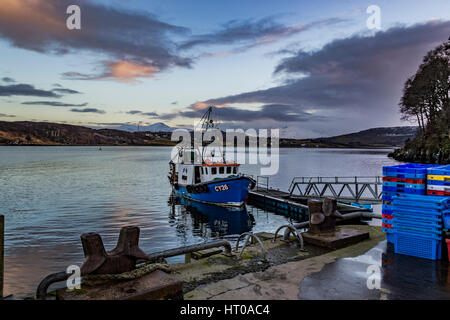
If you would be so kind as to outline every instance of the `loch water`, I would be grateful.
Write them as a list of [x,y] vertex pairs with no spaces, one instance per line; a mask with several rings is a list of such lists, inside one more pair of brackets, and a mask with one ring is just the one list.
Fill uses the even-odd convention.
[[[0,146],[0,213],[5,216],[5,294],[13,294],[17,298],[33,294],[40,280],[50,273],[64,271],[71,264],[80,265],[84,259],[79,235],[86,232],[96,232],[101,235],[107,250],[114,248],[121,227],[131,225],[140,226],[140,246],[146,253],[150,253],[218,238],[226,238],[233,242],[240,233],[247,231],[258,232],[263,231],[274,232],[277,227],[289,221],[287,217],[247,206],[242,210],[232,210],[194,203],[173,203],[170,196],[171,188],[167,178],[171,151],[171,147],[103,147],[102,152],[96,147],[40,147]],[[288,148],[280,149],[278,174],[268,177],[271,187],[287,190],[293,176],[380,176],[382,166],[396,164],[386,155],[392,150],[380,149],[329,149]],[[242,164],[241,172],[255,176],[260,174],[260,165]],[[181,262],[184,257],[173,257],[170,262]]]

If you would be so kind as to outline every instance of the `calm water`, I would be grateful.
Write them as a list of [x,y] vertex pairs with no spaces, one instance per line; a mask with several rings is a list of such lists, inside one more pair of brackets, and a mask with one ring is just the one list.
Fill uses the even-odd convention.
[[[40,280],[49,273],[63,271],[71,264],[80,264],[84,260],[79,236],[85,232],[97,232],[102,235],[107,251],[115,246],[120,227],[134,225],[141,227],[140,247],[148,253],[184,245],[203,242],[209,239],[224,236],[232,240],[235,235],[248,230],[274,232],[277,227],[286,223],[287,218],[248,206],[246,212],[235,212],[231,217],[226,210],[190,204],[186,206],[169,204],[170,188],[167,177],[171,148],[165,147],[104,147],[102,152],[95,147],[0,147],[0,212],[5,215],[5,294],[13,294],[17,297],[32,294]],[[386,155],[389,150],[305,149],[281,149],[280,154],[280,170],[278,175],[270,177],[270,185],[286,191],[293,176],[328,176],[381,175],[381,166],[395,164]],[[241,171],[253,175],[259,175],[259,167],[255,165],[243,165]],[[179,257],[171,259],[171,263],[183,259]]]

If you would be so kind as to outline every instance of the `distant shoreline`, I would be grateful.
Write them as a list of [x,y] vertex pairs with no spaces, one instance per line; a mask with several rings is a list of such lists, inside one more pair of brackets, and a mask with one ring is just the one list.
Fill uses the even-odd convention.
[[[14,122],[0,121],[0,145],[25,146],[173,146],[177,145],[179,141],[171,141],[171,132],[159,132],[144,131],[132,132],[113,129],[93,129],[87,127],[55,123],[22,121]],[[384,127],[375,128],[353,133],[330,137],[306,139],[279,138],[279,148],[313,148],[321,149],[325,148],[340,149],[391,149],[402,146],[409,139],[415,137],[417,131],[416,127]],[[249,136],[239,137],[245,139],[245,144],[249,146]]]
[[[0,147],[8,146],[15,147],[101,147],[161,147],[173,147],[178,144],[170,145],[166,144],[144,145],[68,145],[44,144],[40,145],[34,144],[0,144]],[[380,150],[394,150],[398,147],[394,147],[386,146],[387,147],[365,146],[354,147],[348,146],[330,146],[310,147],[286,146],[280,145],[279,148],[286,149],[350,149],[361,150],[365,149]],[[269,150],[272,147],[268,146]]]

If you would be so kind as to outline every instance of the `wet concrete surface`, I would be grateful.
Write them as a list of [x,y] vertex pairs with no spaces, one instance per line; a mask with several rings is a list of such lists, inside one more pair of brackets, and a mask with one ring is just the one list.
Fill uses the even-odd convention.
[[[293,300],[299,299],[299,291],[300,283],[306,278],[314,274],[318,274],[326,265],[331,264],[342,258],[358,257],[373,248],[386,238],[379,227],[354,225],[349,227],[359,230],[364,230],[370,232],[370,239],[348,247],[317,254],[313,249],[316,246],[306,246],[308,253],[285,244],[280,247],[281,241],[277,241],[277,245],[268,240],[263,243],[268,251],[269,264],[258,270],[246,270],[235,276],[228,274],[223,277],[224,274],[234,269],[227,269],[224,264],[210,264],[216,268],[221,265],[221,270],[216,270],[214,274],[220,271],[221,275],[219,279],[211,279],[211,271],[203,268],[201,264],[180,266],[179,275],[188,283],[197,283],[198,286],[185,292],[184,299],[189,300]],[[249,250],[259,254],[259,247],[249,247]],[[240,263],[247,265],[252,260],[244,260]],[[290,256],[293,258],[285,260],[282,256]],[[190,267],[194,267],[192,271],[186,270]],[[275,244],[276,248],[269,249]],[[202,280],[206,281],[199,285]]]
[[[298,299],[309,300],[321,299],[330,300],[350,299],[358,300],[399,299],[404,300],[427,299],[435,300],[450,299],[450,272],[447,256],[443,254],[442,261],[434,261],[407,256],[394,253],[393,245],[389,244],[384,240],[376,246],[360,256],[349,258],[341,258],[332,263],[326,265],[321,271],[311,274],[300,283],[299,288]],[[377,289],[377,278],[380,284]]]

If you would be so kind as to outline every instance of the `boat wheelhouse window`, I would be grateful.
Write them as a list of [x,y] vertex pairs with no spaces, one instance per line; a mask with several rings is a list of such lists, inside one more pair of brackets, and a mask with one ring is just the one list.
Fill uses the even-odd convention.
[[199,183],[201,182],[200,171],[201,167],[197,166],[195,166],[194,169],[194,175],[195,183]]
[[219,169],[219,173],[222,174],[224,174],[224,167],[220,167]]
[[237,174],[237,169],[239,168],[235,167],[233,169],[233,173],[236,174]]
[[232,168],[231,167],[227,167],[226,173],[229,174],[232,172]]
[[209,168],[205,167],[205,173],[208,174],[208,169]]
[[182,180],[187,180],[187,176],[186,175],[182,175]]
[[201,167],[201,174],[204,174],[204,169],[205,168]]
[[213,167],[212,169],[211,167],[211,172],[213,175],[217,173],[217,168]]

